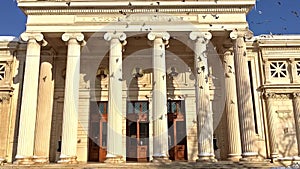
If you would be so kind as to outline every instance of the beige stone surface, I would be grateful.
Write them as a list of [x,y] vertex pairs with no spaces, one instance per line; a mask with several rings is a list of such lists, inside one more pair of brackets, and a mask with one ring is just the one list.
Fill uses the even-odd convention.
[[[214,134],[220,150],[215,151],[218,159],[225,160],[228,154],[235,152],[239,154],[239,143],[243,149],[248,157],[256,148],[260,159],[270,159],[277,151],[279,160],[289,162],[297,159],[299,155],[299,106],[292,94],[300,89],[300,60],[299,56],[300,46],[300,35],[264,35],[253,37],[242,42],[243,37],[238,37],[237,43],[230,41],[230,34],[235,30],[245,30],[248,26],[246,15],[255,4],[254,0],[235,1],[223,0],[188,1],[184,2],[176,1],[135,1],[130,4],[126,1],[101,1],[91,0],[51,1],[19,0],[18,4],[27,16],[26,35],[42,33],[44,40],[37,36],[35,43],[32,39],[27,43],[12,37],[0,37],[0,65],[4,65],[6,71],[0,70],[0,75],[5,74],[4,80],[0,78],[0,119],[4,122],[0,123],[0,159],[10,163],[24,157],[26,162],[31,162],[32,155],[49,156],[50,163],[60,161],[59,143],[63,141],[61,152],[67,157],[76,158],[80,162],[87,162],[89,154],[89,117],[91,101],[108,101],[113,95],[118,101],[119,115],[118,120],[110,118],[111,122],[117,122],[114,127],[120,135],[114,145],[118,143],[117,150],[122,160],[126,161],[126,104],[128,100],[148,101],[150,109],[148,114],[152,117],[165,108],[166,100],[184,100],[186,117],[187,161],[195,161],[199,155],[198,146],[204,144],[204,140],[198,137],[200,131],[197,131],[197,104],[202,103],[201,108],[209,107],[212,101],[212,117],[207,121],[210,125],[209,142]],[[209,99],[204,99],[195,93],[194,42],[188,39],[192,31],[210,32],[212,36],[207,52],[208,60],[209,80],[207,93]],[[217,70],[212,62],[217,58],[224,59],[224,42],[230,46],[235,45],[235,74],[231,80],[246,82],[246,86],[238,82],[236,94],[234,84],[228,84],[225,92],[223,73],[230,71],[226,69]],[[51,70],[54,85],[53,94],[53,101],[51,101],[51,91],[43,91],[43,71],[38,71],[39,67],[44,68],[39,60],[24,56],[33,54],[38,57],[51,50],[55,53]],[[149,161],[158,153],[167,154],[167,139],[165,134],[159,142],[153,137],[165,129],[152,121],[149,125]],[[111,43],[104,40],[105,32],[124,32],[127,36],[127,46],[118,48],[119,66],[110,65],[109,54],[115,52],[109,47]],[[169,32],[169,44],[165,46],[165,50],[150,45],[147,35],[151,32]],[[87,47],[81,47],[75,43],[68,48],[61,38],[64,33],[82,33],[78,41],[87,40]],[[238,111],[241,130],[233,129],[238,128],[236,112],[228,108],[229,101],[224,99],[223,95],[234,99],[235,95],[239,98],[236,102],[240,107]],[[123,81],[114,86],[109,75],[121,67],[118,76]],[[138,67],[142,69],[143,76],[133,83],[134,70]],[[276,99],[264,102],[263,93],[274,93]],[[159,98],[153,94],[153,90],[159,90],[165,97]],[[163,57],[152,54],[152,50],[164,53]],[[206,151],[213,154],[211,141]],[[163,143],[162,150],[155,149],[158,143]],[[70,58],[73,54],[77,56],[83,54],[80,59]],[[48,46],[42,47],[40,42],[48,41]],[[163,68],[162,72],[153,71],[152,68]],[[171,78],[167,78],[171,73],[178,73]],[[166,79],[162,80],[156,77],[164,75]],[[70,60],[76,60],[77,65],[70,63]],[[152,63],[154,55],[159,59]],[[189,163],[183,163],[185,167],[191,167]],[[68,82],[75,83],[74,89]],[[40,115],[44,116],[47,120],[43,121]],[[244,141],[239,141],[239,133]],[[243,103],[243,98],[247,100],[248,104]],[[155,89],[158,82],[161,86]],[[43,95],[50,96],[47,100]],[[227,167],[237,167],[231,164]],[[165,126],[166,121],[160,123]],[[224,108],[222,102],[227,104]],[[42,110],[41,106],[48,109]]]

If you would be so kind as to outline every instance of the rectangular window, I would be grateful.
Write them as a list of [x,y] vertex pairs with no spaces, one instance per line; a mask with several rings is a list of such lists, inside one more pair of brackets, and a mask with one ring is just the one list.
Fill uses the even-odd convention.
[[254,115],[253,119],[254,117],[255,131],[257,135],[258,133],[258,125],[256,111],[255,100],[254,89],[253,78],[253,74],[252,70],[251,61],[248,61],[248,63],[249,75],[250,79],[251,93],[253,105],[253,111]]
[[107,114],[107,102],[98,102],[99,110],[100,114]]
[[287,65],[288,64],[284,61],[273,61],[271,62],[270,63],[270,74],[272,78],[286,78],[288,74]]
[[149,109],[148,106],[148,102],[146,101],[128,101],[127,104],[127,114],[135,114],[144,113],[148,114]]
[[296,65],[297,76],[300,76],[300,61],[298,61],[297,60]]
[[5,72],[6,70],[5,65],[7,64],[3,63],[0,63],[0,81],[5,79]]
[[182,102],[184,101],[180,100],[168,100],[167,105],[167,113],[182,113],[183,115],[184,111],[184,106],[183,108],[184,104]]

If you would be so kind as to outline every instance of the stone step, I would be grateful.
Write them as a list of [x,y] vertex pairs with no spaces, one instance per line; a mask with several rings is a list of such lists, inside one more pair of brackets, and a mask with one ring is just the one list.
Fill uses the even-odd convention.
[[48,169],[122,169],[177,169],[208,169],[212,168],[219,169],[229,169],[254,168],[252,169],[259,168],[275,168],[280,166],[271,163],[265,162],[246,162],[248,163],[242,162],[235,163],[231,162],[225,162],[207,163],[185,162],[172,162],[170,163],[125,163],[119,164],[97,163],[90,163],[68,164],[59,164],[53,163],[47,164],[25,165],[5,164],[0,167],[0,169],[41,169],[39,168]]

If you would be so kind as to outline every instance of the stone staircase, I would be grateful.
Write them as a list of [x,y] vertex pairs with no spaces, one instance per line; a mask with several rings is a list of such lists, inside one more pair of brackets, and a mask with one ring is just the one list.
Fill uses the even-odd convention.
[[90,163],[68,164],[58,164],[54,163],[48,164],[26,165],[22,165],[6,164],[0,166],[0,169],[45,169],[100,169],[154,169],[207,169],[211,168],[220,169],[238,169],[242,168],[246,169],[251,168],[251,169],[266,168],[277,168],[284,169],[279,167],[283,165],[266,162],[238,162],[236,163],[224,161],[213,163],[207,163],[185,162],[181,162],[159,163],[125,163],[119,164],[97,163]]

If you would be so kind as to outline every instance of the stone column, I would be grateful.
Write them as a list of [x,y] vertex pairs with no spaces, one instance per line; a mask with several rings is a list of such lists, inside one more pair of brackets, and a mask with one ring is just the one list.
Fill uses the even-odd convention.
[[257,159],[258,155],[255,143],[256,139],[255,130],[254,119],[254,115],[251,91],[250,79],[248,67],[248,61],[247,57],[246,44],[243,37],[249,37],[251,36],[249,31],[242,32],[238,31],[234,31],[230,33],[230,38],[233,40],[234,58],[236,74],[237,93],[238,103],[238,107],[240,120],[240,124],[242,143],[242,154],[243,160],[247,161],[249,160],[253,160]]
[[153,57],[152,61],[153,71],[153,82],[152,97],[153,127],[153,162],[169,161],[168,144],[168,135],[167,112],[167,99],[166,76],[166,71],[165,50],[165,46],[167,43],[170,36],[167,32],[151,32],[147,35],[149,40],[153,41]]
[[210,101],[209,82],[209,70],[206,53],[207,49],[207,45],[212,36],[210,32],[190,32],[190,39],[195,40],[194,54],[194,67],[195,83],[196,103],[197,125],[198,147],[198,161],[215,161],[213,146],[213,124],[212,109]]
[[44,57],[42,54],[41,60],[39,80],[38,100],[37,109],[36,124],[34,146],[34,161],[38,163],[49,163],[50,140],[51,128],[52,114],[53,98],[54,82],[52,74],[53,64],[53,51],[47,51]]
[[78,111],[79,91],[80,69],[80,63],[81,43],[84,42],[84,35],[81,33],[64,33],[62,36],[62,40],[68,43],[67,56],[66,73],[65,82],[64,105],[63,111],[62,134],[62,143],[60,159],[57,163],[77,163],[76,156],[77,150],[77,141],[78,119]]
[[269,143],[271,159],[273,162],[276,161],[276,160],[278,156],[278,148],[276,138],[276,132],[275,121],[276,117],[275,116],[275,112],[273,109],[273,104],[275,97],[276,99],[276,95],[275,93],[271,93],[266,92],[264,95],[266,103],[267,120],[268,128]]
[[109,77],[108,100],[108,118],[107,145],[107,149],[106,162],[113,163],[117,163],[124,162],[122,154],[123,154],[123,149],[122,145],[123,141],[122,130],[122,116],[123,118],[122,109],[122,81],[123,83],[122,76],[122,45],[121,41],[126,43],[126,33],[107,33],[103,36],[105,40],[110,41],[109,62]]
[[233,50],[230,48],[226,48],[228,49],[225,49],[223,62],[225,77],[225,93],[226,91],[225,109],[227,125],[228,141],[228,160],[233,161],[238,161],[241,157],[241,143],[240,132],[239,123],[238,110],[237,99],[235,69],[234,65]]
[[39,76],[40,58],[41,44],[38,42],[45,42],[41,45],[45,46],[47,43],[43,40],[44,36],[40,33],[22,33],[21,36],[22,40],[27,41],[27,49],[25,65],[22,98],[20,117],[19,128],[18,143],[16,159],[16,164],[32,164],[33,153],[34,147],[34,139],[36,116],[37,103],[38,91],[38,82]]
[[298,92],[293,93],[293,107],[295,123],[296,133],[297,142],[298,148],[297,146],[298,150],[298,156],[300,156],[300,91]]

